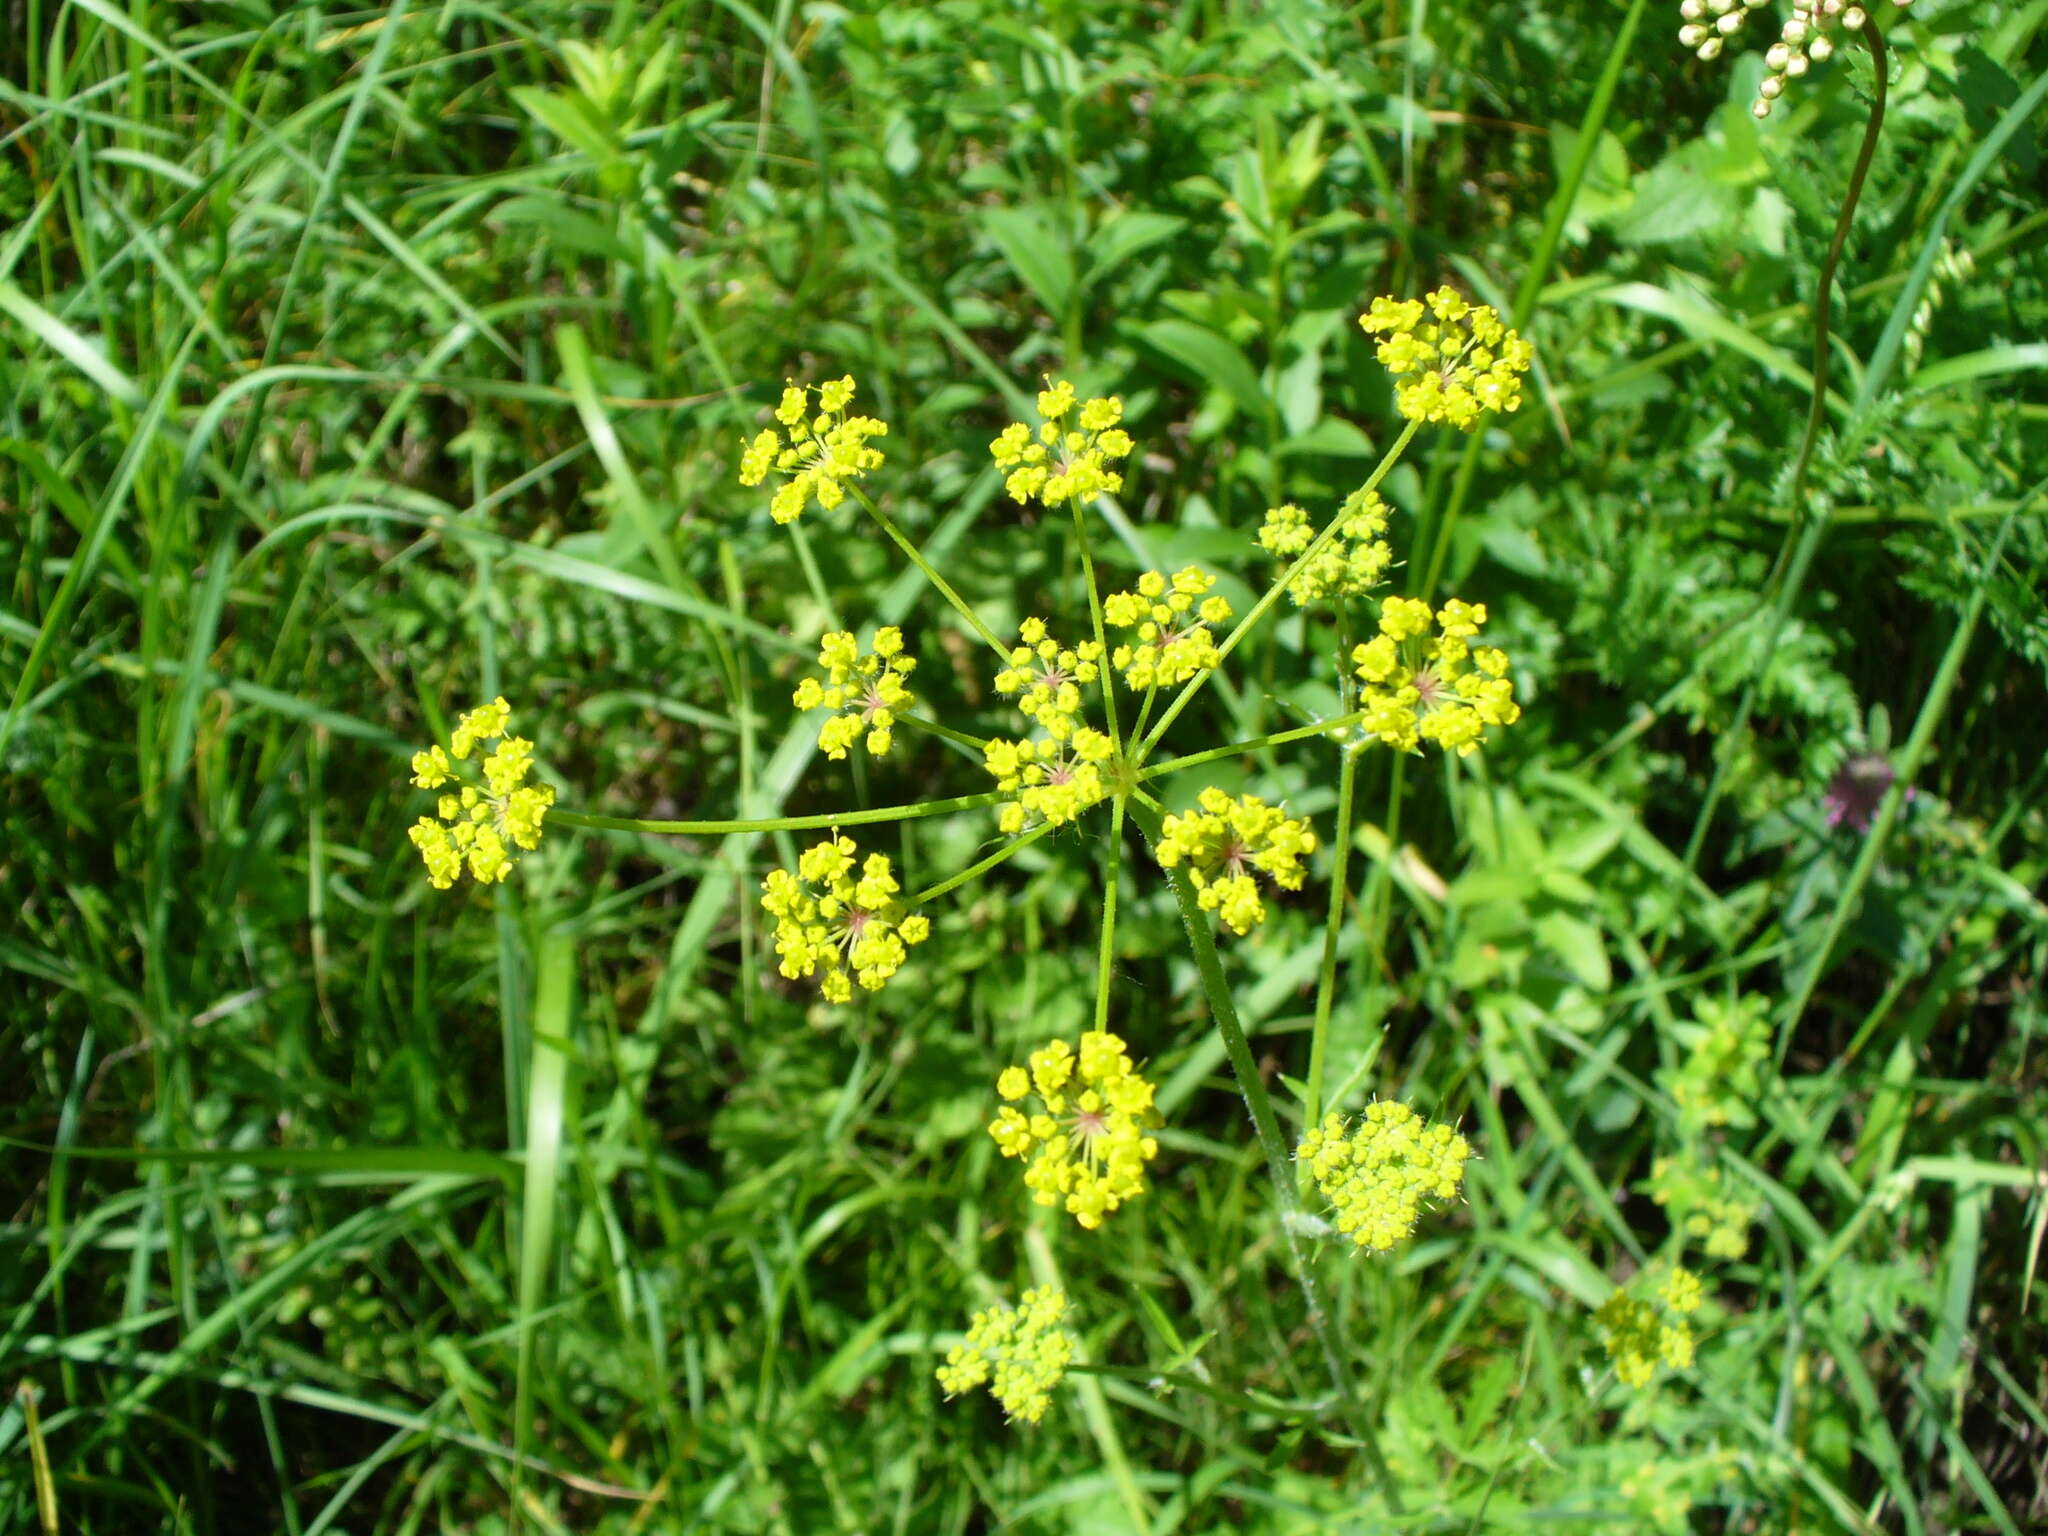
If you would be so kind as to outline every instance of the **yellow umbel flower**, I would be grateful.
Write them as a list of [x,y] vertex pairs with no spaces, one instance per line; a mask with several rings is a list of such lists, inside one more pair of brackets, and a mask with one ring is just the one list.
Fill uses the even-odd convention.
[[1064,1292],[1049,1285],[1026,1291],[1017,1308],[1002,1304],[975,1313],[963,1344],[952,1348],[935,1376],[949,1399],[986,1382],[1010,1419],[1034,1424],[1040,1421],[1074,1354],[1074,1340],[1060,1325],[1069,1306]]
[[1018,710],[1056,740],[1062,740],[1077,727],[1082,707],[1082,687],[1098,681],[1102,647],[1092,640],[1071,648],[1062,645],[1050,636],[1043,618],[1025,619],[1020,627],[1020,644],[1009,651],[1008,666],[996,674],[994,685],[998,693],[1016,697]]
[[1425,1121],[1407,1105],[1385,1099],[1370,1104],[1355,1129],[1347,1131],[1345,1118],[1333,1113],[1306,1134],[1296,1150],[1296,1159],[1309,1165],[1317,1186],[1337,1211],[1335,1226],[1361,1248],[1386,1252],[1414,1232],[1425,1201],[1456,1199],[1471,1150],[1465,1138],[1447,1125]]
[[775,414],[783,432],[767,427],[743,451],[739,474],[740,485],[750,487],[760,484],[772,468],[788,477],[771,500],[771,516],[779,523],[792,522],[814,499],[828,512],[844,500],[844,484],[883,464],[885,456],[868,442],[888,433],[887,423],[873,417],[845,414],[855,392],[854,380],[849,376],[816,387],[818,412],[809,415],[809,388],[788,382]]
[[1359,323],[1363,331],[1380,339],[1376,357],[1395,377],[1397,407],[1404,417],[1419,422],[1444,422],[1470,430],[1485,412],[1512,412],[1520,405],[1520,380],[1533,361],[1533,348],[1514,331],[1506,328],[1492,306],[1472,306],[1454,290],[1443,286],[1420,301],[1376,297]]
[[831,760],[844,760],[850,747],[865,734],[865,748],[871,756],[884,756],[890,748],[897,715],[914,707],[915,699],[903,680],[915,669],[916,660],[904,652],[902,633],[896,626],[878,629],[871,653],[861,655],[854,634],[834,631],[822,637],[818,659],[826,671],[826,678],[804,677],[792,697],[798,710],[826,708],[837,712],[823,724],[818,744]]
[[1209,626],[1227,622],[1233,613],[1227,599],[1209,594],[1217,579],[1195,566],[1187,566],[1169,580],[1161,572],[1149,571],[1140,576],[1136,590],[1114,593],[1104,600],[1103,613],[1108,625],[1135,633],[1137,644],[1119,644],[1111,655],[1112,664],[1123,672],[1128,685],[1136,691],[1175,685],[1220,664],[1221,656]]
[[1022,423],[1011,423],[989,446],[997,467],[1006,471],[1005,487],[1020,506],[1037,497],[1047,507],[1121,491],[1122,475],[1109,466],[1129,456],[1135,444],[1119,426],[1123,407],[1119,397],[1089,399],[1075,415],[1076,395],[1070,383],[1061,380],[1039,393],[1037,403],[1041,424],[1036,435]]
[[871,854],[860,864],[852,838],[836,836],[801,853],[796,874],[776,869],[764,880],[763,908],[777,920],[775,941],[782,976],[795,980],[821,973],[820,990],[827,1001],[841,1005],[851,1000],[855,980],[865,991],[877,991],[906,963],[908,946],[923,942],[930,934],[929,920],[921,914],[908,914],[897,897],[901,887],[885,854]]
[[1638,1390],[1652,1382],[1660,1363],[1676,1371],[1691,1368],[1695,1358],[1695,1340],[1686,1317],[1701,1305],[1702,1289],[1697,1276],[1675,1267],[1656,1290],[1657,1305],[1617,1289],[1594,1313],[1594,1320],[1605,1332],[1604,1346],[1621,1382]]
[[1755,1206],[1723,1195],[1721,1170],[1660,1157],[1653,1162],[1650,1179],[1643,1185],[1658,1205],[1669,1208],[1674,1224],[1689,1238],[1701,1243],[1708,1257],[1739,1259],[1747,1254],[1749,1229],[1755,1218]]
[[[1349,494],[1338,512],[1338,532],[1289,583],[1289,594],[1299,606],[1330,598],[1362,596],[1381,584],[1393,561],[1393,552],[1383,536],[1388,525],[1388,508],[1377,492],[1360,490]],[[1257,542],[1269,553],[1288,565],[1312,544],[1317,532],[1302,509],[1291,504],[1268,510]]]
[[1110,788],[1102,767],[1114,756],[1113,742],[1105,733],[1088,726],[1068,727],[1063,735],[1015,740],[993,739],[984,746],[985,766],[1001,792],[1015,796],[998,813],[999,829],[1008,835],[1022,832],[1036,818],[1057,827],[1071,822],[1108,796]]
[[1217,912],[1225,924],[1241,937],[1266,917],[1254,874],[1264,874],[1280,889],[1297,890],[1303,882],[1302,859],[1314,851],[1318,843],[1306,819],[1288,819],[1281,810],[1252,795],[1233,798],[1214,786],[1200,791],[1200,812],[1166,816],[1155,853],[1160,865],[1171,869],[1185,862],[1202,908]]
[[[461,715],[447,749],[437,744],[412,756],[412,784],[424,789],[456,788],[437,797],[437,817],[420,817],[408,834],[427,868],[431,884],[438,889],[450,888],[465,869],[480,884],[505,881],[517,861],[516,852],[537,849],[546,812],[556,799],[554,788],[523,783],[534,764],[532,742],[510,735],[510,705],[501,697]],[[456,763],[465,763],[479,747],[496,741],[479,762],[484,784],[463,783]]]
[[1358,678],[1364,683],[1360,703],[1366,714],[1362,729],[1404,752],[1418,752],[1425,739],[1464,757],[1485,743],[1486,727],[1511,725],[1519,718],[1506,653],[1491,647],[1472,648],[1469,643],[1487,619],[1485,606],[1451,599],[1434,615],[1438,634],[1430,636],[1432,617],[1428,604],[1418,599],[1391,597],[1382,600],[1378,637],[1355,647],[1352,657]]
[[[1027,1162],[1025,1182],[1039,1205],[1064,1207],[1086,1229],[1099,1228],[1105,1215],[1145,1191],[1144,1166],[1157,1155],[1158,1142],[1147,1132],[1159,1124],[1152,1083],[1137,1072],[1118,1035],[1093,1030],[1080,1036],[1078,1056],[1060,1039],[1030,1053],[1028,1068],[1010,1067],[998,1077],[998,1092],[1008,1102],[988,1129],[1003,1155]],[[1013,1105],[1035,1095],[1042,1107],[1029,1115]]]

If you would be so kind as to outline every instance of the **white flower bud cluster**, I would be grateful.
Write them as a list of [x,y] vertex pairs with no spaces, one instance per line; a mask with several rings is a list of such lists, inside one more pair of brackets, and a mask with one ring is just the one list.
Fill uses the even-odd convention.
[[[1868,12],[1854,0],[1795,0],[1791,16],[1784,24],[1779,40],[1765,52],[1768,72],[1760,83],[1758,99],[1752,105],[1752,114],[1759,119],[1767,117],[1789,81],[1803,77],[1813,64],[1826,62],[1834,52],[1836,28],[1855,33],[1868,24]],[[1910,0],[1894,0],[1894,4],[1903,7]]]
[[[1782,27],[1779,41],[1771,45],[1765,56],[1769,72],[1762,81],[1751,112],[1759,119],[1767,117],[1789,81],[1804,76],[1812,64],[1825,62],[1835,49],[1835,30],[1858,31],[1870,20],[1865,6],[1878,0],[1794,0],[1791,16]],[[1705,62],[1718,58],[1727,42],[1743,29],[1752,11],[1762,9],[1770,0],[1681,0],[1679,41]],[[1911,0],[1892,0],[1902,8]]]
[[1681,44],[1690,49],[1703,61],[1712,61],[1720,55],[1725,41],[1735,35],[1745,24],[1751,11],[1761,9],[1769,0],[1681,0],[1680,13],[1684,23],[1678,33]]

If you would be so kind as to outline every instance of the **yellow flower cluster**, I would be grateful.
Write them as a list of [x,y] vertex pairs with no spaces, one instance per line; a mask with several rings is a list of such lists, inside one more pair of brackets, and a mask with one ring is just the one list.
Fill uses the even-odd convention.
[[869,440],[887,435],[888,425],[877,418],[845,414],[856,389],[851,376],[817,386],[817,415],[809,416],[809,389],[790,382],[774,414],[788,440],[771,427],[758,434],[742,455],[739,476],[741,486],[758,486],[772,468],[789,477],[771,500],[771,514],[778,523],[792,522],[814,499],[828,512],[844,500],[844,484],[883,464],[883,453],[869,445]]
[[865,745],[870,756],[884,756],[890,749],[896,717],[916,703],[904,680],[915,668],[916,660],[904,652],[901,630],[891,625],[877,631],[872,652],[862,656],[852,632],[831,632],[823,635],[817,660],[826,670],[826,678],[804,677],[795,692],[792,703],[800,710],[826,708],[837,712],[822,727],[818,744],[831,760],[844,760],[850,747],[866,733]]
[[1514,331],[1506,328],[1492,306],[1473,306],[1450,287],[1441,287],[1422,300],[1397,301],[1389,297],[1375,298],[1359,322],[1366,334],[1381,337],[1376,357],[1395,377],[1397,407],[1404,417],[1419,422],[1445,422],[1469,431],[1485,412],[1513,412],[1521,402],[1521,378],[1533,361],[1533,348]]
[[826,1000],[839,1005],[851,1000],[854,980],[867,991],[877,991],[906,963],[908,947],[929,937],[929,920],[921,914],[906,915],[888,857],[878,853],[857,864],[855,843],[848,837],[836,836],[801,853],[796,875],[777,869],[766,877],[761,905],[777,921],[775,942],[782,976],[795,980],[822,972],[821,991]]
[[984,747],[985,765],[1002,792],[1017,796],[999,812],[999,827],[1006,833],[1021,832],[1033,816],[1057,826],[1071,822],[1110,792],[1102,767],[1113,755],[1113,742],[1102,732],[1082,723],[1083,687],[1099,681],[1102,647],[1092,640],[1067,648],[1051,637],[1043,619],[1025,619],[1020,629],[1021,643],[1010,651],[1007,666],[994,678],[997,692],[1016,698],[1018,708],[1043,734],[1036,739],[992,740]]
[[437,798],[437,819],[421,816],[408,835],[420,853],[434,888],[449,889],[466,866],[472,878],[485,885],[504,881],[517,861],[512,849],[530,851],[538,847],[546,812],[556,799],[552,786],[523,784],[534,763],[532,741],[510,735],[510,706],[502,696],[461,716],[447,750],[438,744],[412,757],[412,784],[431,791],[456,782],[455,762],[465,762],[480,745],[497,742],[480,761],[484,785],[466,784]]
[[1382,600],[1378,636],[1354,648],[1352,659],[1363,688],[1364,730],[1404,752],[1418,752],[1424,739],[1465,757],[1485,742],[1486,727],[1512,725],[1519,717],[1505,653],[1493,647],[1472,648],[1468,643],[1486,621],[1486,607],[1451,598],[1434,616],[1438,634],[1431,638],[1432,615],[1428,604],[1418,599],[1391,597]]
[[1748,1250],[1748,1231],[1755,1218],[1755,1206],[1724,1195],[1721,1171],[1714,1167],[1701,1168],[1690,1160],[1678,1161],[1660,1156],[1652,1165],[1651,1176],[1644,1186],[1658,1205],[1669,1209],[1674,1222],[1687,1238],[1700,1242],[1707,1256],[1726,1259],[1742,1259]]
[[1424,1200],[1454,1200],[1460,1190],[1470,1150],[1467,1140],[1447,1125],[1425,1121],[1404,1103],[1382,1100],[1370,1104],[1356,1128],[1348,1132],[1343,1117],[1332,1113],[1306,1134],[1296,1150],[1296,1159],[1309,1165],[1318,1187],[1337,1211],[1335,1226],[1361,1248],[1386,1252],[1415,1231]]
[[[1080,1037],[1078,1056],[1060,1039],[1030,1053],[1028,1068],[1010,1067],[998,1077],[998,1091],[1007,1102],[988,1129],[1003,1155],[1028,1162],[1024,1181],[1039,1205],[1064,1207],[1086,1229],[1099,1228],[1105,1215],[1145,1191],[1144,1166],[1157,1155],[1158,1142],[1147,1132],[1159,1123],[1152,1084],[1137,1072],[1118,1035],[1091,1030]],[[1035,1093],[1042,1107],[1029,1115],[1013,1105]]]
[[1233,798],[1212,785],[1199,793],[1200,812],[1166,816],[1155,857],[1167,869],[1186,863],[1203,909],[1217,912],[1224,923],[1240,936],[1264,921],[1266,914],[1253,873],[1263,873],[1280,889],[1295,890],[1303,883],[1302,859],[1314,851],[1318,843],[1306,819],[1288,819],[1281,810],[1250,794]]
[[1094,398],[1082,404],[1075,416],[1076,395],[1070,383],[1062,379],[1037,395],[1037,407],[1042,420],[1036,436],[1022,423],[1011,423],[989,446],[997,467],[1006,471],[1005,487],[1020,506],[1035,497],[1049,508],[1073,500],[1085,501],[1121,490],[1122,475],[1110,466],[1133,452],[1134,441],[1119,427],[1123,406],[1119,397]]
[[1050,1394],[1061,1382],[1075,1350],[1073,1338],[1060,1326],[1069,1305],[1061,1290],[1045,1285],[1025,1292],[1017,1308],[1001,1304],[975,1313],[963,1344],[952,1348],[936,1374],[939,1385],[949,1398],[987,1382],[1010,1419],[1037,1424],[1050,1404]]
[[1606,1333],[1605,1348],[1621,1382],[1635,1389],[1649,1385],[1660,1363],[1676,1371],[1690,1368],[1695,1359],[1695,1341],[1686,1317],[1700,1307],[1704,1295],[1698,1277],[1685,1269],[1674,1267],[1656,1290],[1656,1305],[1617,1289],[1594,1313],[1594,1320]]
[[1194,566],[1187,566],[1169,580],[1161,572],[1149,571],[1140,576],[1136,590],[1114,593],[1104,600],[1103,613],[1108,625],[1135,632],[1137,645],[1121,644],[1113,651],[1111,661],[1134,691],[1175,685],[1219,664],[1221,657],[1208,626],[1227,622],[1233,613],[1227,599],[1210,594],[1217,578]]
[[[1393,560],[1393,552],[1383,536],[1388,526],[1388,508],[1377,492],[1360,490],[1349,495],[1338,512],[1338,532],[1289,583],[1289,592],[1296,604],[1305,605],[1331,597],[1363,596],[1381,583]],[[1269,509],[1257,540],[1268,553],[1289,564],[1312,544],[1317,532],[1302,509],[1291,504]]]

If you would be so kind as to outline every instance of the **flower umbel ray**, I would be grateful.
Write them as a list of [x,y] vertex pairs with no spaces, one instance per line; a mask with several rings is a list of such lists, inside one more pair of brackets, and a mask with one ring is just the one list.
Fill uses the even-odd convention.
[[764,883],[763,908],[777,920],[775,941],[782,976],[794,980],[819,975],[822,995],[829,1003],[844,1004],[852,998],[854,981],[867,991],[877,991],[906,963],[908,946],[923,942],[930,934],[929,920],[921,914],[908,913],[897,898],[900,887],[887,856],[872,852],[862,864],[852,838],[838,835],[803,852],[795,875],[783,869],[770,872]]
[[816,677],[805,677],[794,692],[793,703],[800,710],[825,708],[835,712],[820,730],[820,746],[831,760],[844,760],[850,747],[865,736],[865,748],[871,756],[885,756],[893,741],[893,726],[899,713],[912,709],[916,701],[904,681],[916,667],[916,660],[905,652],[901,630],[891,625],[877,631],[872,652],[862,656],[852,632],[831,632],[822,638],[818,659],[827,674],[822,682]]
[[[1025,1183],[1040,1206],[1063,1206],[1086,1229],[1099,1228],[1105,1216],[1145,1191],[1144,1165],[1157,1156],[1158,1142],[1148,1132],[1159,1124],[1153,1085],[1138,1072],[1118,1035],[1093,1030],[1080,1036],[1078,1055],[1061,1039],[1030,1053],[1027,1068],[1011,1066],[998,1077],[998,1092],[1008,1101],[988,1130],[1004,1156],[1026,1162]],[[1041,1106],[1032,1113],[1014,1106],[1035,1097]]]
[[1002,1303],[974,1314],[964,1343],[949,1350],[946,1361],[936,1372],[938,1383],[949,1398],[987,1382],[1010,1419],[1035,1424],[1041,1419],[1074,1354],[1074,1340],[1060,1325],[1069,1306],[1064,1292],[1048,1285],[1026,1291],[1015,1309]]
[[532,741],[510,735],[510,706],[502,696],[461,716],[447,748],[435,745],[412,756],[412,784],[430,790],[458,784],[461,775],[455,764],[465,763],[480,746],[494,742],[479,763],[484,784],[466,783],[438,797],[436,817],[420,817],[408,835],[421,855],[434,888],[449,889],[465,870],[481,885],[504,882],[517,862],[517,852],[537,849],[546,813],[556,796],[548,785],[526,786],[524,781],[534,765]]

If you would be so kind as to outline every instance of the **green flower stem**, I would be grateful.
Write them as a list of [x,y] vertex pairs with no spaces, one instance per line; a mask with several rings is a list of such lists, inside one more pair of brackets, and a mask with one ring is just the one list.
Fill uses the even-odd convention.
[[1006,861],[1054,829],[1051,823],[1042,824],[1006,843],[994,853],[973,865],[906,899],[906,905],[914,908],[960,887]]
[[1344,923],[1352,819],[1358,763],[1362,749],[1345,749],[1341,764],[1328,911],[1312,1031],[1303,1123],[1312,1127],[1321,1121],[1329,1022],[1332,1009],[1339,945]]
[[695,821],[659,820],[608,817],[551,808],[546,817],[547,824],[598,830],[615,830],[656,835],[712,835],[819,829],[910,820],[996,805],[1006,797],[996,791],[975,795],[864,810],[775,818]]
[[[1277,1115],[1239,1019],[1214,943],[1210,915],[1202,910],[1191,885],[1178,870],[1165,871],[1175,895],[1207,998],[1268,1166],[1292,1267],[1304,1298],[1308,1316],[1353,1433],[1364,1451],[1369,1469],[1391,1514],[1401,1514],[1402,1507],[1395,1481],[1383,1457],[1332,1325],[1318,1298],[1310,1260],[1292,1220],[1300,1206],[1291,1168],[1291,1153],[1281,1133]],[[1156,845],[1163,831],[1154,801],[1139,791],[1140,806],[1132,815],[1144,836]]]
[[1103,611],[1081,503],[1077,500],[1070,503],[1075,531],[1086,582],[1094,638],[1101,651],[1100,661],[1102,684],[1101,689],[1109,735],[1114,749],[1121,756],[1123,745],[1116,708],[1114,679],[1110,665]]
[[[1218,647],[1216,667],[1223,661],[1287,590],[1290,583],[1338,534],[1342,520],[1333,516],[1319,535],[1277,579]],[[1192,677],[1134,753],[1141,762],[1179,715],[1214,674],[1213,666]],[[1410,420],[1358,492],[1361,496],[1375,489],[1399,459],[1420,428],[1421,423]]]
[[987,745],[986,740],[953,729],[921,716],[905,713],[896,715],[897,723],[929,734],[981,753],[985,752]]
[[[1148,1536],[1152,1529],[1153,1513],[1135,1479],[1100,1378],[1093,1374],[1077,1374],[1074,1385],[1081,1402],[1082,1413],[1136,1533]],[[1024,1232],[1024,1243],[1035,1283],[1067,1291],[1066,1283],[1041,1220],[1034,1218]],[[1075,1338],[1074,1364],[1089,1365],[1085,1339]]]
[[998,639],[978,614],[925,558],[918,548],[886,513],[856,485],[848,484],[847,489],[883,530],[977,634],[1007,662],[1011,649]]
[[[1826,257],[1820,270],[1814,309],[1813,387],[1807,423],[1793,471],[1789,501],[1790,523],[1765,589],[1777,592],[1761,649],[1757,653],[1729,729],[1721,739],[1708,789],[1682,857],[1677,882],[1680,887],[1693,873],[1749,723],[1766,669],[1827,528],[1830,508],[1822,501],[1802,528],[1800,519],[1806,497],[1810,462],[1824,415],[1830,359],[1831,294],[1834,280],[1882,128],[1886,110],[1888,65],[1882,37],[1874,24],[1859,30],[1871,50],[1874,74],[1872,107]],[[1659,960],[1671,928],[1668,921],[1651,957]]]
[[1098,978],[1094,1027],[1098,1032],[1107,1029],[1110,985],[1113,963],[1113,944],[1117,912],[1123,830],[1127,801],[1120,794],[1114,800],[1105,879],[1098,966]]
[[1262,736],[1149,765],[1138,774],[1141,781],[1148,781],[1186,768],[1221,759],[1334,732],[1362,723],[1365,711],[1355,711],[1316,724]]

